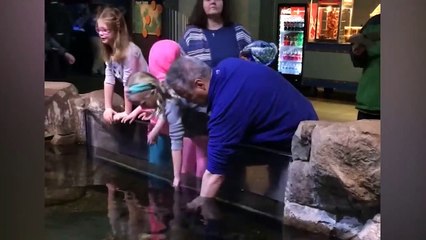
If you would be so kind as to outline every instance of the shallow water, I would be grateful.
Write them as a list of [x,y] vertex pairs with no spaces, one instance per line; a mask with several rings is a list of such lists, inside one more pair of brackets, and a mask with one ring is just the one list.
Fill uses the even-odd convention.
[[185,189],[174,190],[167,182],[127,170],[105,161],[94,159],[87,159],[85,147],[66,148],[60,149],[47,146],[45,162],[46,173],[45,177],[46,213],[45,219],[47,235],[49,240],[64,240],[124,239],[129,240],[154,239],[284,239],[300,240],[304,239],[317,240],[328,239],[321,236],[316,236],[285,227],[278,221],[268,218],[218,202],[213,202],[205,206],[202,212],[190,212],[185,209],[185,204],[198,195],[193,190]]

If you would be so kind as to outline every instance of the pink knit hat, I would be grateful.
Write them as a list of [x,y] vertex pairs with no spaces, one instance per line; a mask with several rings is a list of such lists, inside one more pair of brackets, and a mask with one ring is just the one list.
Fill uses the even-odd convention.
[[150,50],[149,55],[149,69],[150,73],[156,77],[160,82],[164,81],[167,73],[171,65],[175,60],[181,56],[181,51],[180,47],[178,43],[172,40],[161,40],[154,43]]

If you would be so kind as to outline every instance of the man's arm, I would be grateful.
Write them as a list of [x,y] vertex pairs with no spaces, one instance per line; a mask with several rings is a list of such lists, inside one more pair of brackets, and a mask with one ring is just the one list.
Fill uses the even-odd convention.
[[214,198],[217,194],[218,191],[224,180],[224,175],[217,174],[213,174],[206,170],[204,174],[202,179],[202,183],[200,193],[200,197],[207,198]]
[[[227,96],[228,98],[225,103],[218,103],[216,102],[212,109],[209,122],[209,131],[208,154],[207,167],[202,179],[202,182],[199,196],[187,204],[187,208],[194,210],[204,205],[206,201],[216,196],[225,178],[224,174],[233,154],[235,153],[236,147],[242,140],[245,135],[249,125],[251,116],[249,104],[243,104],[244,100],[242,102],[240,96],[233,95],[232,97]],[[241,100],[232,100],[232,98],[236,98]]]
[[[208,153],[207,168],[203,176],[201,188],[200,192],[200,196],[210,198],[215,197],[220,187],[224,180],[224,175],[233,155],[235,154],[237,145],[241,143],[245,135],[249,125],[251,116],[249,104],[244,104],[244,97],[232,95],[234,96],[221,103],[222,102],[217,103],[212,107],[212,111],[209,122],[209,130]],[[232,100],[232,98],[237,98],[236,100]]]

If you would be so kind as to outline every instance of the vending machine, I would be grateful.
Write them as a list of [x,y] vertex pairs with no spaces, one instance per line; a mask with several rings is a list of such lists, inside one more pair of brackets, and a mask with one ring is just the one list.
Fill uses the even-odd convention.
[[285,78],[294,83],[301,81],[303,69],[303,64],[304,50],[307,28],[307,4],[280,4],[278,7],[278,51],[277,71],[284,75]]

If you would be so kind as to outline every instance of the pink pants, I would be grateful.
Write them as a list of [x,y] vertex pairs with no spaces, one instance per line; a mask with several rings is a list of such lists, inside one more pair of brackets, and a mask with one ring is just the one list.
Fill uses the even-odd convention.
[[181,173],[189,173],[194,175],[200,178],[202,177],[206,168],[207,162],[207,150],[208,136],[199,136],[191,138],[184,137],[183,141],[182,160],[182,164]]

